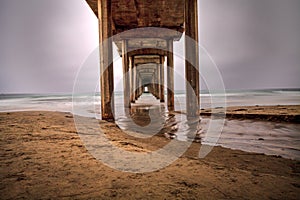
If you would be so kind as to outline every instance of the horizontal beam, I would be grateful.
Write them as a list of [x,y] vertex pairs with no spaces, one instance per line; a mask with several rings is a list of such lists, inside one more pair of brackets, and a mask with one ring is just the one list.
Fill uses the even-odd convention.
[[135,65],[146,64],[151,63],[160,64],[160,60],[159,56],[158,58],[152,58],[143,57],[139,58],[135,58]]
[[116,41],[121,41],[125,39],[128,40],[143,41],[145,38],[147,42],[148,39],[160,41],[163,40],[168,40],[179,41],[182,36],[183,32],[182,28],[180,27],[179,27],[175,30],[174,31],[174,27],[142,27],[138,28],[130,28],[127,30],[115,35],[114,36],[113,40]]
[[130,50],[128,52],[129,56],[133,56],[148,55],[156,55],[165,56],[167,55],[167,51],[166,50],[151,48],[142,48],[144,49],[140,49]]

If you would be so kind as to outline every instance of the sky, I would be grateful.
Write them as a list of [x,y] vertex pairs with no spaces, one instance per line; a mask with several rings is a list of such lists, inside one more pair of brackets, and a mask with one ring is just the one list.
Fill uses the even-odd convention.
[[[92,63],[94,67],[89,71],[85,75],[89,81],[89,76],[98,76],[99,72],[97,56],[98,36],[98,23],[96,17],[84,0],[0,0],[0,93],[72,93],[74,82],[79,71],[85,63]],[[207,51],[217,66],[222,76],[226,89],[254,89],[277,88],[300,88],[300,0],[198,0],[199,12],[200,43]],[[121,58],[116,59],[114,71],[116,90],[120,90],[122,86],[122,75]],[[175,62],[175,69],[178,74],[183,74],[184,70],[178,58]],[[183,89],[184,84],[180,83],[175,75],[175,89]],[[87,83],[87,88],[94,87],[95,82]],[[181,47],[182,42],[174,45],[176,49]]]

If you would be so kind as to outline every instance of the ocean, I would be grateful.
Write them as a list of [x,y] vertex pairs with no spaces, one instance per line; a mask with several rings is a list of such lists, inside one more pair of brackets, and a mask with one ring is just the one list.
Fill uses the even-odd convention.
[[[237,149],[249,152],[263,153],[270,155],[279,155],[286,158],[300,160],[300,124],[258,121],[256,120],[233,120],[226,119],[219,138],[215,140],[209,137],[203,138],[201,142],[204,144],[221,146],[233,149]],[[0,94],[0,112],[25,111],[51,111],[70,112],[76,115],[100,119],[100,98],[99,94],[91,94],[86,93],[82,94]],[[219,107],[226,106],[243,106],[266,105],[300,105],[300,89],[272,89],[268,90],[227,90],[225,95],[217,92],[210,94],[206,91],[201,91],[201,108]],[[177,139],[182,140],[189,140],[188,136],[188,132],[185,128],[186,121],[183,114],[177,113],[170,121],[170,117],[167,113],[165,104],[161,104],[151,94],[143,94],[137,104],[147,104],[151,111],[151,104],[153,104],[153,108],[158,106],[163,120],[159,122],[162,126],[157,126],[161,128],[164,126],[170,126],[171,123],[175,132]],[[123,104],[123,92],[115,92],[114,96],[115,102],[115,119],[119,127],[126,131],[132,129],[127,116],[124,111]],[[185,91],[175,91],[175,111],[185,111]],[[200,128],[202,132],[207,131],[209,125],[210,119],[204,116],[200,123]],[[139,130],[144,129],[141,125]]]

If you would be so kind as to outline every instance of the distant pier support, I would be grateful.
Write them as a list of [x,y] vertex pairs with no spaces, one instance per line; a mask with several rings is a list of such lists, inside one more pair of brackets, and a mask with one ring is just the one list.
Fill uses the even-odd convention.
[[186,81],[186,103],[187,109],[186,107],[188,117],[194,117],[199,116],[199,111],[200,107],[199,105],[200,101],[199,94],[199,61],[198,38],[198,23],[197,0],[185,0],[185,38],[185,57],[186,61],[185,65]]
[[153,75],[151,86],[152,84],[152,92],[153,96],[157,98],[156,93],[155,79],[155,72]]
[[132,56],[130,57],[131,63],[130,67],[131,71],[131,80],[130,93],[131,103],[135,103],[136,97],[135,98],[136,82],[136,70],[134,62],[134,56]]
[[124,106],[125,108],[129,108],[131,107],[130,98],[130,75],[131,69],[129,72],[129,59],[127,51],[128,51],[128,42],[127,40],[123,40],[122,43],[122,55],[123,73],[123,80],[124,98]]
[[168,48],[167,57],[167,94],[167,98],[168,110],[170,111],[174,111],[174,66],[173,49],[173,40],[168,40],[168,45],[167,43]]
[[138,80],[139,80],[139,93],[138,98],[142,95],[143,91],[143,89],[142,80],[140,76]]
[[113,62],[112,55],[113,55],[112,46],[112,42],[111,38],[112,34],[112,9],[110,0],[98,0],[98,8],[99,28],[100,32],[99,36],[100,48],[100,71],[101,75],[100,77],[101,99],[101,114],[103,120],[114,121],[114,97],[113,93],[114,87]]
[[155,84],[156,98],[159,99],[160,99],[160,68],[159,64],[156,64],[155,80]]
[[160,102],[164,102],[165,101],[164,98],[165,100],[164,95],[164,57],[162,56],[160,56],[160,63],[159,67],[160,71],[160,78],[159,76],[160,83]]
[[[135,85],[136,83],[135,87],[136,86],[135,90],[134,94],[135,92],[135,100],[138,100],[139,96],[139,86],[140,88],[139,83],[139,79],[138,81],[139,78],[136,64],[134,62],[135,76]],[[134,61],[134,56],[133,59]]]
[[160,83],[161,85],[160,81],[161,83],[160,76],[160,68],[159,64],[156,64],[156,83],[157,95],[157,99],[160,99]]

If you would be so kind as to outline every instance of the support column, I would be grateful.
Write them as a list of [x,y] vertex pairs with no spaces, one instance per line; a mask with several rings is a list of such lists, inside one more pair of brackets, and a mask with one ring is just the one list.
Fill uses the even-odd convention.
[[138,74],[137,79],[137,88],[136,93],[137,91],[136,96],[137,100],[140,96],[140,86],[141,88],[140,82],[140,78]]
[[156,90],[156,98],[159,99],[160,99],[160,71],[159,67],[160,68],[159,64],[156,64],[156,74],[155,72],[156,76],[155,86]]
[[138,100],[139,96],[138,97],[139,87],[140,85],[139,84],[138,77],[139,79],[138,71],[137,67],[139,66],[135,66],[135,70],[136,78],[135,76],[136,85],[135,96],[135,100]]
[[122,43],[122,55],[123,73],[123,80],[124,98],[124,106],[125,108],[129,108],[131,107],[130,100],[130,80],[129,63],[129,58],[127,52],[128,42],[127,40],[123,40]]
[[170,111],[174,111],[174,67],[173,50],[173,40],[168,40],[168,44],[167,61],[167,87],[168,85],[167,92],[168,110]]
[[135,99],[136,99],[135,95],[136,85],[136,70],[134,62],[134,56],[132,56],[131,59],[131,72],[132,70],[131,76],[132,74],[131,79],[132,83],[131,88],[131,103],[135,103]]
[[157,93],[158,97],[156,98],[160,99],[160,68],[159,64],[156,64],[157,79],[156,82],[157,89]]
[[114,97],[113,93],[114,87],[113,64],[113,59],[112,42],[111,38],[112,34],[112,17],[111,0],[98,0],[98,7],[99,29],[100,55],[100,71],[101,75],[100,77],[101,99],[101,111],[102,119],[105,120],[114,121]]
[[154,86],[155,96],[157,100],[159,98],[159,94],[158,83],[157,85],[158,81],[158,67],[156,64],[156,71],[154,73],[154,80],[153,84],[154,82]]
[[139,77],[140,86],[139,89],[139,97],[142,95],[143,91],[143,85],[141,77]]
[[151,92],[154,97],[155,97],[155,91],[154,82],[154,78],[155,76],[153,72],[152,81],[151,79],[151,84],[152,92]]
[[164,95],[164,57],[162,56],[160,56],[160,78],[159,76],[160,82],[160,102],[164,102],[165,101],[164,98],[165,100]]
[[186,63],[185,61],[186,83],[186,103],[187,109],[186,107],[188,117],[195,117],[199,115],[199,111],[200,107],[199,104],[200,100],[199,95],[199,63],[198,40],[198,17],[197,4],[197,0],[185,0],[185,57]]

